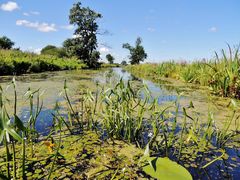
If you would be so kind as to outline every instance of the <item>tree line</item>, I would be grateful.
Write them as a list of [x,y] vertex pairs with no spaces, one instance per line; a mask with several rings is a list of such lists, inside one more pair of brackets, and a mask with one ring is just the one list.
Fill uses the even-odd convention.
[[[69,38],[64,41],[62,47],[57,47],[53,45],[48,45],[41,50],[41,54],[51,55],[56,56],[60,58],[67,57],[76,57],[80,60],[84,62],[89,68],[95,68],[99,67],[100,52],[97,50],[98,44],[97,39],[97,35],[99,32],[99,26],[97,22],[98,19],[102,18],[102,15],[100,13],[96,12],[88,7],[83,7],[80,1],[74,5],[70,10],[69,19],[69,23],[75,27],[74,33],[72,38]],[[129,56],[129,64],[138,64],[146,59],[147,55],[143,46],[142,45],[142,40],[139,36],[135,42],[135,46],[131,46],[129,43],[125,43],[121,46],[129,51],[130,55]],[[15,43],[5,36],[2,37],[0,37],[0,49],[12,49]],[[113,64],[115,59],[111,54],[107,54],[106,58],[109,64]],[[126,61],[122,61],[121,65],[126,65],[127,63]]]

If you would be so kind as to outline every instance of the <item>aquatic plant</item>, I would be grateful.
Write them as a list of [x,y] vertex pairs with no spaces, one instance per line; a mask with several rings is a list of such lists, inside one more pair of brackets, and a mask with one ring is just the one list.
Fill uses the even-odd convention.
[[[67,83],[65,80],[62,94],[65,100],[67,106],[60,107],[59,103],[56,103],[54,110],[52,114],[53,122],[51,130],[48,136],[40,138],[42,142],[37,141],[38,135],[35,128],[38,117],[42,109],[41,95],[40,90],[32,91],[30,88],[26,94],[29,101],[29,120],[25,124],[17,115],[17,87],[14,78],[12,82],[14,90],[14,105],[15,109],[12,116],[6,112],[4,97],[1,87],[0,96],[0,103],[2,112],[0,115],[0,122],[1,142],[4,141],[5,150],[0,149],[0,156],[5,155],[5,163],[0,163],[1,171],[1,177],[7,177],[16,179],[20,177],[24,179],[32,175],[35,179],[47,178],[48,179],[61,177],[54,172],[58,168],[65,168],[66,172],[70,176],[78,173],[82,169],[86,168],[93,159],[100,162],[107,161],[110,165],[93,173],[91,177],[98,178],[103,177],[114,178],[125,173],[124,166],[120,163],[122,158],[117,156],[119,150],[106,150],[103,143],[112,144],[113,148],[126,141],[130,144],[137,146],[136,151],[146,149],[144,156],[138,155],[135,160],[128,168],[136,172],[140,171],[148,178],[147,174],[155,178],[166,178],[167,169],[163,171],[165,165],[169,166],[169,170],[174,178],[180,174],[174,174],[177,170],[183,177],[191,179],[191,176],[185,168],[189,169],[193,168],[206,171],[220,161],[224,160],[227,155],[227,148],[234,143],[239,134],[238,116],[236,116],[237,104],[232,100],[229,105],[232,109],[233,113],[227,121],[223,128],[217,127],[213,114],[209,112],[208,118],[204,122],[199,120],[201,117],[196,111],[192,102],[187,106],[182,108],[179,104],[179,98],[169,106],[159,105],[156,99],[152,97],[148,89],[145,85],[139,88],[135,88],[130,81],[126,82],[122,79],[115,85],[107,87],[98,86],[96,92],[92,92],[89,90],[83,90],[79,96],[79,103],[72,103],[68,91]],[[229,128],[231,123],[235,123],[235,129]],[[106,154],[110,154],[110,160],[106,160]],[[41,170],[33,168],[35,163]],[[9,146],[9,142],[12,142],[12,152]],[[90,141],[96,136],[98,137],[96,141]],[[74,170],[69,173],[69,165]],[[15,143],[14,139],[22,143]],[[13,117],[13,122],[10,121],[10,117]],[[128,158],[123,160],[129,162]],[[100,157],[96,154],[101,153]],[[138,160],[142,163],[137,164]],[[121,145],[120,149],[125,145]],[[116,162],[120,162],[117,166]],[[78,164],[73,166],[70,164]],[[103,172],[103,176],[99,175]],[[85,134],[90,134],[89,137]]]
[[204,59],[200,61],[186,62],[176,62],[172,61],[168,62],[164,62],[159,64],[147,64],[135,65],[126,67],[126,69],[139,76],[150,77],[151,79],[156,81],[162,77],[179,79],[187,83],[199,84],[203,86],[207,86],[211,89],[213,93],[219,96],[236,98],[239,99],[240,97],[240,85],[239,78],[240,80],[239,72],[240,60],[239,51],[239,47],[231,48],[228,44],[228,55],[226,50],[222,50],[219,56],[219,53],[215,53],[215,59],[208,60]]

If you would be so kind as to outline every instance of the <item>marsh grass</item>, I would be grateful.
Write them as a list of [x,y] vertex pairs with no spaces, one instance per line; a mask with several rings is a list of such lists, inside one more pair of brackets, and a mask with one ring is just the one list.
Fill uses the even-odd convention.
[[178,79],[188,83],[192,83],[210,87],[213,93],[219,96],[225,97],[240,98],[240,74],[239,76],[240,68],[239,70],[240,62],[239,47],[231,48],[228,44],[228,50],[223,50],[219,53],[215,53],[215,58],[208,60],[204,59],[200,61],[196,61],[189,63],[185,61],[179,62],[169,61],[171,62],[165,62],[158,64],[144,64],[125,67],[134,74],[142,76],[147,76],[153,79],[157,79],[162,77]]

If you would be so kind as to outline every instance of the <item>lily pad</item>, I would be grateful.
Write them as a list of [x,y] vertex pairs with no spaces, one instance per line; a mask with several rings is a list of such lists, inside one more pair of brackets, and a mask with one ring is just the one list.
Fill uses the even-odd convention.
[[148,157],[147,159],[149,163],[145,166],[143,167],[143,171],[152,177],[157,179],[166,180],[192,180],[192,177],[190,173],[182,166],[173,161],[166,157],[164,158]]

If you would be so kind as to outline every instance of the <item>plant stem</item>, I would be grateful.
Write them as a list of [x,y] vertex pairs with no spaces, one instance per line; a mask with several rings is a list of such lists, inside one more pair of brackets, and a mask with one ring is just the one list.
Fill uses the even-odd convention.
[[7,141],[6,134],[4,137],[4,142],[6,153],[6,161],[7,165],[6,163],[7,167],[7,175],[8,179],[11,179],[10,172],[9,159],[10,155]]
[[27,179],[26,178],[25,173],[25,133],[22,133],[22,137],[23,135],[22,140],[22,176],[23,180]]

